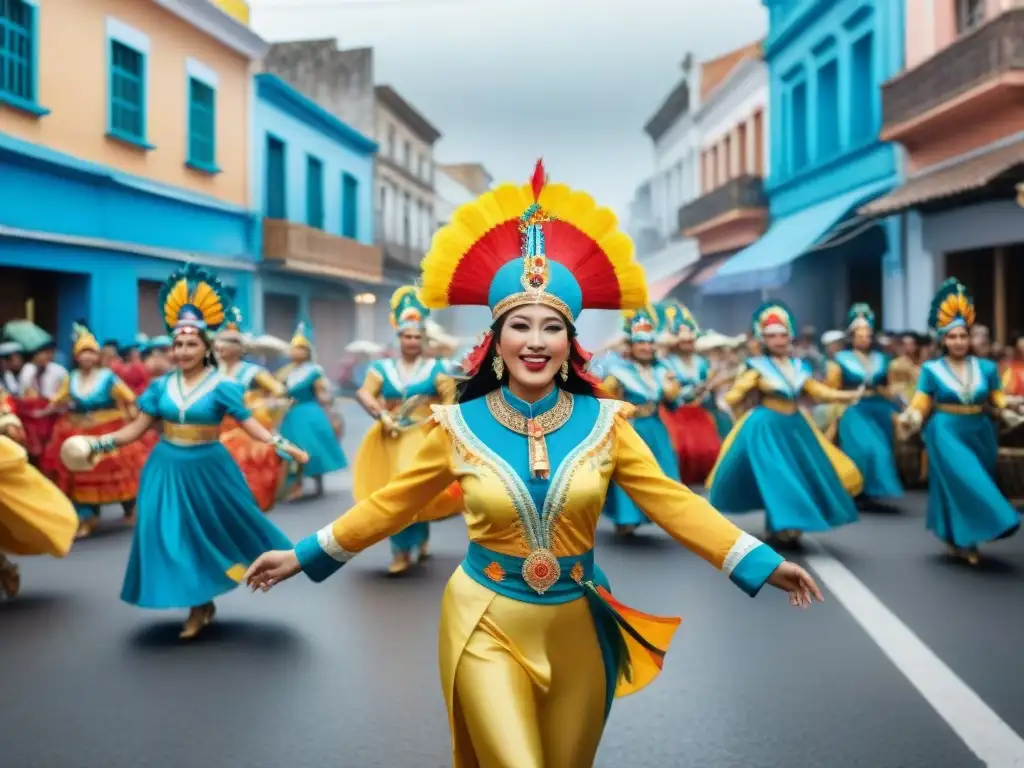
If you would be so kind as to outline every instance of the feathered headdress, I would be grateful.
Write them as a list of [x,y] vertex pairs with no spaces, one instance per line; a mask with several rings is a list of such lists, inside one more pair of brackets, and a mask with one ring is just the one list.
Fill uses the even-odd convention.
[[244,343],[242,327],[243,316],[240,310],[236,307],[232,305],[225,313],[225,319],[217,336],[218,339],[239,343]]
[[976,318],[974,303],[972,299],[967,293],[966,287],[955,278],[950,277],[945,281],[932,300],[928,323],[930,328],[934,330],[938,336],[942,336],[954,328],[961,327],[969,329],[974,323]]
[[406,330],[412,330],[423,331],[430,311],[420,299],[418,289],[414,286],[403,286],[395,291],[392,296],[390,302],[391,313],[390,320],[392,326],[398,334]]
[[670,331],[677,341],[688,341],[695,340],[701,333],[699,326],[694,316],[686,306],[677,301],[670,301],[669,306],[670,310],[668,314],[671,321]]
[[660,302],[653,305],[656,314],[657,328],[656,338],[659,343],[666,344],[672,344],[676,342],[675,333],[675,316],[677,309],[671,302]]
[[771,333],[784,332],[793,337],[795,326],[795,320],[792,313],[786,305],[781,302],[767,302],[759,307],[754,313],[752,319],[752,330],[758,340],[763,340],[764,335]]
[[216,331],[224,321],[227,295],[223,285],[213,274],[195,264],[188,264],[172,273],[161,290],[159,298],[163,311],[165,326],[172,335],[183,333],[203,334]]
[[298,322],[290,343],[291,347],[301,347],[307,349],[312,353],[314,349],[314,342],[313,338],[314,334],[311,324],[306,319]]
[[72,329],[72,342],[73,340],[72,356],[76,357],[81,353],[86,351],[99,352],[100,346],[96,338],[83,323],[74,323]]
[[650,305],[638,309],[624,310],[622,314],[623,322],[623,331],[627,336],[630,343],[654,342],[658,329],[657,310]]
[[869,305],[865,303],[856,303],[850,309],[847,316],[847,331],[851,333],[858,328],[864,327],[874,331],[875,325],[875,314]]

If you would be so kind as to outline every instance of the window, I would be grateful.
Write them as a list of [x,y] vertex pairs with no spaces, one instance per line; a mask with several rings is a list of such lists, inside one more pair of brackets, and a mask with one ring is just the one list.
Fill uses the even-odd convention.
[[413,170],[412,166],[411,157],[411,145],[409,141],[405,141],[403,145],[403,164],[405,168],[411,171]]
[[970,31],[982,23],[985,18],[985,10],[986,0],[956,0],[956,10],[957,34],[964,34]]
[[0,99],[14,101],[16,106],[28,108],[37,101],[36,86],[37,73],[36,68],[36,7],[22,0],[0,0]]
[[283,142],[268,134],[266,144],[266,152],[265,206],[264,211],[267,218],[283,220],[287,218],[286,197],[286,183],[285,146]]
[[308,226],[318,229],[323,229],[324,225],[323,172],[322,162],[317,158],[307,154],[306,183],[306,222]]
[[873,138],[876,131],[877,96],[874,85],[875,79],[873,36],[869,33],[856,41],[852,47],[851,65],[850,120],[851,143],[855,146]]
[[820,160],[828,159],[838,151],[840,146],[839,125],[838,62],[834,59],[820,66],[817,76],[818,101],[817,114],[817,153]]
[[804,168],[808,163],[807,130],[807,88],[805,82],[801,82],[793,86],[791,93],[791,123],[790,130],[792,171],[798,171]]
[[409,193],[405,193],[403,198],[402,223],[402,238],[401,245],[411,245],[411,199]]
[[215,89],[208,84],[193,77],[189,79],[188,164],[203,170],[216,171],[215,136]]
[[341,235],[356,240],[358,232],[358,180],[350,174],[342,173],[342,202]]
[[134,143],[145,143],[146,131],[145,108],[146,104],[145,81],[145,54],[116,39],[111,39],[110,44],[110,95],[109,109],[110,135]]
[[419,178],[423,180],[427,180],[427,176],[426,163],[425,158],[421,155],[417,155],[417,174]]
[[387,153],[390,158],[397,160],[396,131],[394,125],[389,125],[387,131]]

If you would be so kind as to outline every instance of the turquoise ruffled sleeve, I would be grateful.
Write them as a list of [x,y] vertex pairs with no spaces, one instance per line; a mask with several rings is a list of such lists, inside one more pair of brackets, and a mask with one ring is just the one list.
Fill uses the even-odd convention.
[[160,418],[161,414],[159,408],[161,399],[166,386],[166,375],[152,381],[147,387],[137,401],[137,405],[141,412],[155,418]]
[[251,417],[251,413],[244,403],[245,387],[239,383],[222,379],[218,384],[215,390],[215,397],[219,406],[224,409],[225,413],[238,421],[244,421]]

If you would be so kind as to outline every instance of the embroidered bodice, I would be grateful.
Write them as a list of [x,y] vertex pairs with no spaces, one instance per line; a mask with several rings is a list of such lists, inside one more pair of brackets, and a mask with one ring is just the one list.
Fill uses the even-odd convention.
[[326,374],[320,365],[308,361],[289,368],[284,379],[284,383],[287,390],[287,394],[298,403],[318,402],[318,388],[323,386],[326,382]]
[[836,354],[832,362],[838,369],[839,374],[838,382],[830,382],[835,386],[844,389],[856,389],[863,385],[870,390],[887,385],[890,361],[889,357],[877,350],[873,350],[864,355],[859,354],[852,350],[842,350]]
[[918,393],[925,395],[931,402],[942,405],[981,405],[992,400],[1002,400],[1002,388],[997,366],[994,362],[971,356],[966,359],[964,371],[958,375],[946,359],[929,360],[922,365],[918,385]]
[[751,392],[757,392],[761,399],[788,400],[795,404],[802,395],[807,395],[818,401],[829,402],[840,400],[847,395],[814,379],[809,365],[803,360],[795,358],[776,359],[765,356],[759,356],[747,359],[745,369],[736,380],[724,399],[730,407],[735,407],[744,401]]
[[284,395],[286,391],[285,387],[279,382],[263,367],[248,361],[240,361],[230,368],[223,364],[218,368],[222,376],[241,385],[246,390],[261,390],[273,395]]
[[409,369],[400,364],[398,359],[387,358],[373,361],[370,366],[363,387],[372,391],[373,395],[382,397],[386,400],[404,400],[412,396],[439,397],[438,376],[444,376],[449,374],[448,366],[443,359],[422,357]]
[[682,386],[698,386],[706,381],[710,377],[711,369],[709,361],[700,355],[693,354],[686,359],[679,355],[671,355],[665,358],[664,362],[674,374]]
[[92,376],[87,379],[79,369],[73,370],[52,401],[57,404],[65,402],[72,406],[73,411],[80,414],[112,409],[117,407],[119,403],[134,403],[136,398],[131,389],[109,368],[95,369]]
[[619,359],[609,366],[606,375],[606,382],[612,379],[613,385],[608,387],[621,399],[635,406],[656,406],[666,399],[668,389],[677,389],[677,385],[668,386],[667,379],[672,370],[659,359],[648,365],[639,364],[634,361]]
[[218,426],[226,415],[244,422],[251,414],[244,404],[244,390],[241,385],[222,376],[216,369],[211,369],[192,390],[186,390],[179,371],[173,371],[153,381],[139,399],[138,406],[145,413],[172,423],[205,426]]

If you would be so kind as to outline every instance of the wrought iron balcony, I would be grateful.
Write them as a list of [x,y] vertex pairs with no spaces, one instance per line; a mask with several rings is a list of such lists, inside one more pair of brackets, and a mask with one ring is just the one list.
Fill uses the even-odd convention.
[[1004,12],[964,35],[920,65],[899,75],[883,85],[883,135],[891,128],[910,121],[983,85],[994,83],[1008,75],[1024,76],[1024,6]]
[[763,188],[762,179],[756,176],[744,175],[735,178],[680,208],[678,214],[678,224],[680,231],[684,233],[734,211],[763,209],[767,207],[767,201]]
[[348,278],[364,282],[379,283],[382,279],[382,256],[380,247],[362,244],[353,239],[332,234],[304,225],[282,220],[264,219],[263,228],[263,247],[264,259],[298,271],[338,278]]

